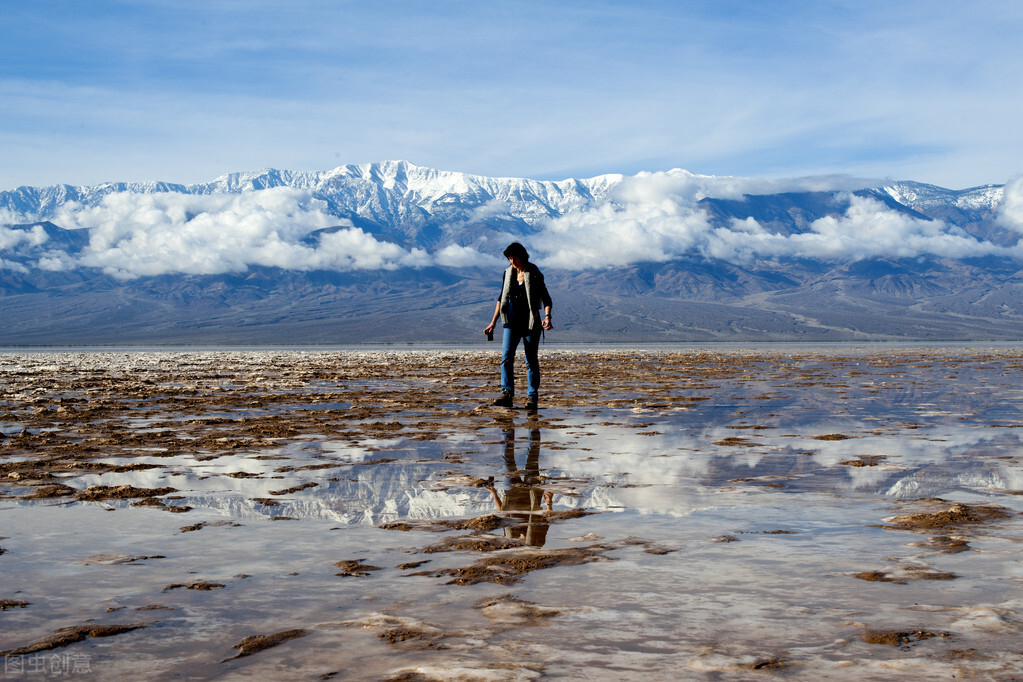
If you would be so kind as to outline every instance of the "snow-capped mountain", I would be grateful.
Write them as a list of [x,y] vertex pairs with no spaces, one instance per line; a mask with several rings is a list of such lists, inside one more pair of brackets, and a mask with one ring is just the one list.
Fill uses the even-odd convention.
[[552,181],[487,177],[432,169],[397,160],[307,173],[273,169],[225,175],[205,184],[111,183],[89,187],[20,188],[0,193],[0,305],[5,321],[0,343],[81,342],[128,338],[153,342],[204,339],[213,342],[332,342],[405,340],[413,328],[419,341],[465,340],[481,307],[492,305],[495,274],[502,266],[501,250],[512,239],[525,242],[559,293],[563,340],[974,338],[1023,338],[1022,292],[1023,183],[952,190],[914,182],[864,183],[847,179],[774,181],[698,175],[685,170]]
[[962,210],[991,211],[999,204],[1003,196],[1004,186],[996,185],[988,185],[962,190],[951,190],[931,185],[914,182],[897,182],[883,185],[879,189],[900,204],[921,212],[942,207],[954,207]]
[[[238,195],[280,188],[298,189],[322,204],[325,213],[410,245],[432,247],[452,242],[465,244],[475,241],[461,229],[467,224],[499,220],[506,226],[509,221],[526,233],[540,228],[548,220],[604,206],[615,206],[624,183],[635,180],[618,174],[558,181],[539,181],[522,178],[494,178],[426,168],[402,160],[381,163],[341,166],[329,171],[300,172],[272,169],[223,175],[210,182],[190,185],[163,182],[111,183],[85,187],[62,185],[42,188],[24,187],[0,193],[0,215],[17,216],[23,224],[50,220],[60,225],[60,217],[74,211],[100,208],[111,196],[169,194],[199,196]],[[895,208],[930,217],[956,212],[954,224],[959,226],[991,218],[1002,198],[1003,186],[986,186],[963,190],[951,190],[915,182],[893,182],[857,191],[879,197]],[[663,179],[697,187],[697,199],[706,203],[741,201],[753,206],[761,197],[822,194],[818,192],[735,193],[728,178],[701,176],[677,169],[663,173]]]
[[25,222],[53,220],[63,207],[72,206],[84,209],[101,206],[104,199],[112,195],[174,193],[185,195],[229,195],[279,188],[305,190],[313,198],[324,202],[328,212],[336,217],[374,225],[370,232],[407,237],[412,236],[414,241],[431,243],[424,227],[430,224],[451,225],[485,216],[496,206],[502,216],[534,226],[541,221],[607,201],[622,179],[622,175],[607,175],[583,180],[539,181],[522,178],[494,178],[426,168],[402,161],[359,165],[347,165],[323,172],[297,172],[272,169],[223,175],[208,183],[185,185],[160,182],[146,183],[108,183],[90,187],[56,186],[43,188],[25,187],[0,193],[0,208],[21,216]]

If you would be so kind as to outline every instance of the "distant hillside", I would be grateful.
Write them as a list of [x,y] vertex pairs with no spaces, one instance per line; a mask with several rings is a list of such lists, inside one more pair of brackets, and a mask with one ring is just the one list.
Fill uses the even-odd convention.
[[198,186],[157,183],[15,189],[0,196],[0,313],[0,344],[467,342],[479,340],[496,298],[503,246],[513,239],[525,243],[545,272],[557,306],[551,342],[671,341],[982,340],[1023,339],[1023,284],[1019,224],[1005,206],[1006,186],[952,190],[911,182],[825,188],[808,180],[785,183],[702,176],[682,171],[554,182],[481,177],[390,162],[304,173],[273,170],[228,175]]

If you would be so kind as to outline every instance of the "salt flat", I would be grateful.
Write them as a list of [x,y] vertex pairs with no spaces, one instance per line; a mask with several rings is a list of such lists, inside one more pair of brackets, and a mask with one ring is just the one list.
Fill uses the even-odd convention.
[[1023,675],[1021,569],[1023,351],[1010,347],[837,347],[822,349],[541,349],[545,383],[538,413],[487,407],[497,384],[496,352],[479,350],[11,352],[0,354],[0,650],[7,677],[67,674],[87,679],[134,677],[201,679],[745,679],[778,673],[789,679],[1010,678]]

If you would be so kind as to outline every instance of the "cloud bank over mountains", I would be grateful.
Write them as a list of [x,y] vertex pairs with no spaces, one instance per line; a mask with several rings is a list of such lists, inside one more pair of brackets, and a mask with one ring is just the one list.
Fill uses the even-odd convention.
[[913,257],[920,255],[963,257],[1001,253],[1006,256],[1012,251],[971,237],[943,223],[905,215],[891,209],[875,199],[838,192],[835,197],[836,209],[845,201],[849,205],[840,215],[821,218],[812,222],[805,233],[779,235],[752,218],[730,220],[726,226],[714,226],[708,213],[696,203],[703,198],[741,198],[741,189],[723,183],[723,187],[694,190],[687,181],[678,182],[669,174],[633,178],[622,186],[618,201],[552,220],[540,235],[551,243],[549,261],[558,266],[592,268],[627,265],[642,261],[663,262],[691,253],[740,264],[763,258],[806,258],[850,260],[880,256]]
[[243,272],[253,265],[295,270],[344,270],[375,269],[425,265],[429,259],[421,249],[406,250],[394,244],[376,240],[347,221],[341,221],[343,229],[324,235],[315,249],[302,241],[310,232],[339,224],[339,220],[327,212],[324,202],[316,199],[306,190],[278,187],[237,194],[191,195],[171,192],[154,194],[117,193],[106,195],[98,206],[64,205],[57,210],[51,221],[70,229],[90,228],[90,241],[79,260],[81,265],[98,268],[120,277],[172,274],[214,274]]
[[[202,188],[175,186],[148,188],[63,188],[64,200],[52,189],[0,193],[0,271],[67,271],[91,267],[123,280],[157,275],[240,273],[257,266],[295,270],[366,271],[428,266],[459,267],[501,265],[500,252],[509,240],[522,240],[542,266],[570,270],[601,269],[696,256],[742,265],[760,259],[813,259],[851,261],[872,258],[964,258],[995,256],[1023,259],[1023,178],[1001,187],[979,188],[967,194],[947,191],[950,207],[967,202],[1012,239],[989,240],[942,219],[930,219],[907,205],[893,205],[906,191],[881,182],[836,176],[783,180],[703,176],[680,170],[555,183],[489,178],[433,171],[399,161],[349,173],[297,174],[268,170],[261,176],[275,181],[214,182]],[[831,208],[796,231],[785,231],[763,220],[716,215],[707,200],[742,202],[748,197],[823,192]],[[87,240],[76,249],[59,242],[42,226],[24,227],[44,221],[68,230],[87,230]]]

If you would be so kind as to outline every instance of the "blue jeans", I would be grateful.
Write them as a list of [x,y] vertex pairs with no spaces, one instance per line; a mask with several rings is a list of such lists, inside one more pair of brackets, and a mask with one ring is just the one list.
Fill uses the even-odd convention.
[[524,334],[505,327],[503,333],[501,365],[501,389],[514,394],[514,364],[515,354],[520,340],[523,345],[527,367],[528,392],[527,397],[538,397],[540,382],[540,372],[538,354],[539,343],[541,334],[539,330],[531,334],[529,333]]

